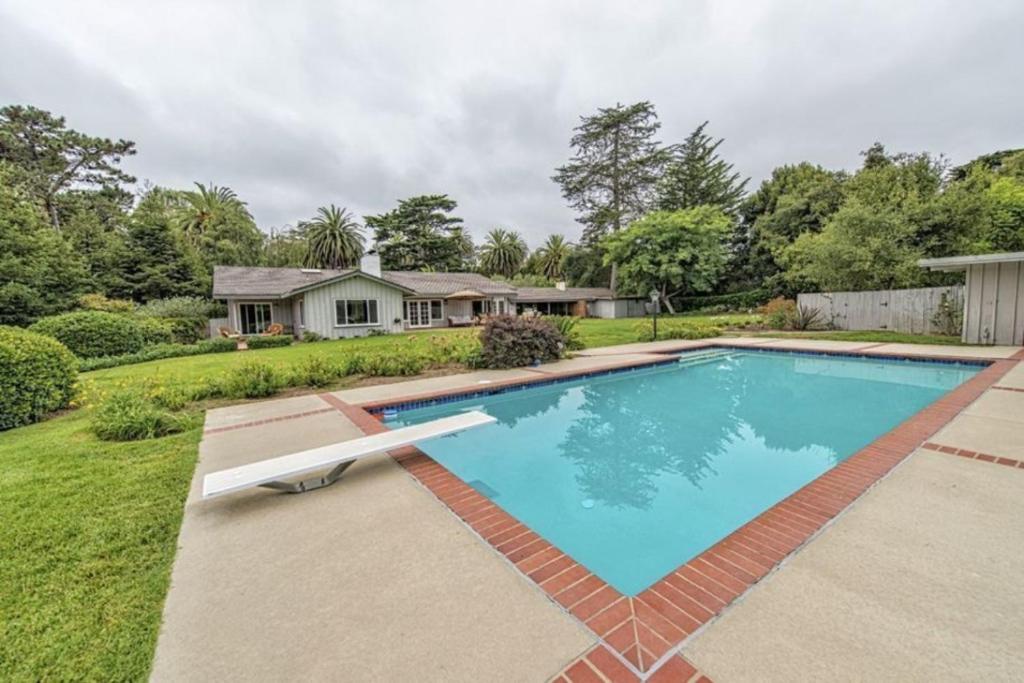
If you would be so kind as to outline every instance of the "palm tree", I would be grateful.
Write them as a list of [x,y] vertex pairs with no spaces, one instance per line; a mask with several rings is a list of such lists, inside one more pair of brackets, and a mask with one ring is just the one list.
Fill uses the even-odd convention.
[[493,275],[497,274],[510,278],[518,271],[526,257],[527,249],[526,245],[522,238],[517,232],[498,228],[489,232],[480,253],[480,266],[485,273]]
[[333,204],[328,207],[319,207],[317,216],[311,220],[302,224],[301,228],[307,240],[308,246],[304,264],[309,267],[340,269],[354,266],[363,255],[365,239],[362,233],[362,228],[354,219],[353,215],[345,208],[340,209]]
[[564,272],[566,260],[572,248],[563,235],[554,234],[549,236],[546,242],[538,251],[538,264],[541,275],[556,281],[564,279]]
[[252,217],[245,203],[240,200],[235,192],[229,188],[212,185],[205,186],[199,183],[194,183],[197,190],[183,193],[184,204],[178,213],[178,224],[187,240],[194,245],[198,243],[212,222],[229,211],[237,211],[252,221]]

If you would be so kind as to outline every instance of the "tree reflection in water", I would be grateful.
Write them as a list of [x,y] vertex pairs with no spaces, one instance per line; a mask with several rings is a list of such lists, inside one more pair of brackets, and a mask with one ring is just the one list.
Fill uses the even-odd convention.
[[[711,395],[681,402],[664,401],[663,389],[652,392],[651,377],[632,382],[597,382],[582,388],[583,398],[579,417],[573,421],[559,447],[560,455],[572,460],[578,468],[577,483],[588,496],[609,506],[647,509],[658,492],[656,477],[666,473],[681,475],[696,487],[712,470],[712,460],[726,452],[728,446],[738,435],[743,422],[735,413],[746,380],[739,372],[716,372],[707,374],[713,379]],[[680,374],[680,381],[685,381],[685,374]]]

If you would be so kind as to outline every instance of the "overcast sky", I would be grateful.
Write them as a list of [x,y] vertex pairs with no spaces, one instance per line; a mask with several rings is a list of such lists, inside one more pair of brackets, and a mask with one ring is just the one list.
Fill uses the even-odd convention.
[[944,152],[955,164],[996,149],[1024,146],[1024,1],[742,2],[675,0],[660,2],[396,2],[152,2],[0,0],[0,103],[30,103],[66,116],[70,126],[91,134],[132,139],[139,151],[125,166],[141,179],[179,188],[198,181],[230,186],[248,203],[262,228],[279,227],[312,216],[317,206],[334,203],[364,214],[389,210],[400,197],[446,192],[459,202],[459,213],[477,237],[495,226],[514,226],[534,248],[551,231],[578,237],[579,227],[549,176],[569,155],[568,141],[579,116],[618,102],[653,101],[662,120],[661,140],[675,143],[706,118],[712,135],[725,138],[721,153],[756,184],[780,164],[808,160],[833,168],[855,168],[861,151],[879,139],[891,150]]

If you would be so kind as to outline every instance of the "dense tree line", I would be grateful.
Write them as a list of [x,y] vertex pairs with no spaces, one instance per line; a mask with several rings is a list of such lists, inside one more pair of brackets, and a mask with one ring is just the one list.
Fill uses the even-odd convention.
[[553,176],[584,228],[578,245],[555,233],[532,251],[514,227],[496,226],[475,246],[451,196],[436,193],[399,200],[393,209],[359,219],[344,207],[328,204],[294,227],[260,231],[244,200],[228,187],[198,183],[183,189],[141,184],[121,168],[123,159],[136,153],[134,142],[96,137],[69,128],[64,118],[27,105],[0,108],[0,323],[27,325],[37,318],[74,308],[82,295],[94,293],[142,302],[179,296],[209,297],[213,265],[256,265],[342,268],[354,266],[371,243],[378,249],[384,269],[480,272],[524,285],[549,285],[564,279],[576,286],[617,286],[621,291],[644,294],[656,289],[670,307],[673,297],[765,287],[783,295],[811,289],[864,289],[932,284],[947,276],[922,271],[915,262],[925,256],[1024,250],[1024,150],[997,151],[955,168],[930,153],[893,154],[877,143],[864,152],[862,167],[852,172],[825,169],[810,162],[780,166],[756,190],[718,153],[723,140],[712,138],[704,121],[680,144],[659,141],[660,122],[651,102],[604,108],[583,118],[571,137],[572,156]]
[[553,175],[583,226],[583,242],[566,260],[567,277],[578,284],[615,283],[621,270],[620,290],[643,294],[656,289],[671,309],[670,297],[715,292],[724,293],[762,287],[786,295],[812,290],[858,290],[935,285],[952,276],[925,271],[916,265],[920,258],[1024,249],[1024,149],[990,153],[958,168],[949,168],[945,159],[926,153],[890,153],[878,142],[863,153],[863,165],[855,171],[829,170],[809,162],[780,166],[753,192],[746,194],[746,181],[717,153],[723,141],[708,135],[704,121],[680,144],[664,144],[655,139],[660,127],[653,104],[642,102],[606,108],[583,118],[571,140],[573,157]]

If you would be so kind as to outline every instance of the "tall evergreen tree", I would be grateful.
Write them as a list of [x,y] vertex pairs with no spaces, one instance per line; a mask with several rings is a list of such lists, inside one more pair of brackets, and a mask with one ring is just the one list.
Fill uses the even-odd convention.
[[[652,208],[655,186],[672,151],[664,148],[654,137],[660,127],[654,107],[650,102],[642,102],[599,109],[596,115],[582,117],[571,140],[574,155],[567,164],[558,168],[552,179],[561,186],[563,196],[581,213],[577,220],[584,225],[583,237],[586,244],[595,244],[605,235],[619,230]],[[617,267],[612,263],[611,284],[615,288]]]
[[383,268],[393,270],[430,270],[448,272],[461,270],[464,264],[465,235],[461,233],[462,219],[451,214],[458,204],[445,194],[416,196],[399,201],[398,207],[386,213],[364,217],[366,226],[374,230],[374,235]]
[[85,186],[117,188],[136,179],[119,168],[122,157],[135,154],[134,142],[126,140],[113,140],[90,136],[68,128],[64,118],[31,106],[12,105],[0,108],[0,160],[7,162],[17,169],[20,177],[15,179],[25,186],[45,210],[53,227],[59,230],[60,222],[57,198],[59,194],[75,186]]
[[674,211],[705,205],[717,207],[727,214],[734,215],[744,195],[748,179],[741,180],[741,175],[733,170],[733,165],[720,158],[718,149],[725,139],[714,140],[704,131],[709,121],[705,121],[694,130],[682,144],[673,149],[672,160],[667,164],[664,175],[659,182],[657,203],[659,210]]

